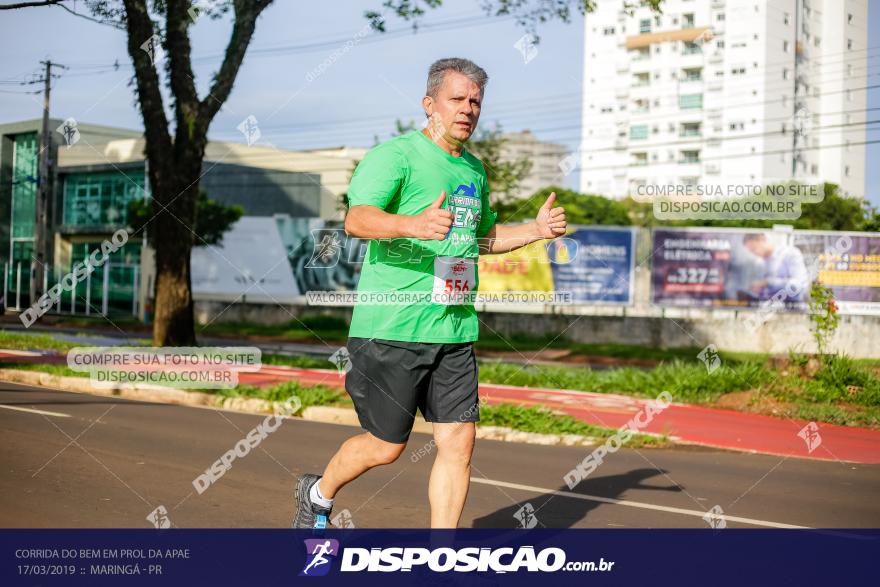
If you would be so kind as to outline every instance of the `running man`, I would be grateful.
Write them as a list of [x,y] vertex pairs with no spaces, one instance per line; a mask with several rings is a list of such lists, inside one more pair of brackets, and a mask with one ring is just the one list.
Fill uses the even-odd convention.
[[[346,440],[332,458],[321,476],[307,473],[297,480],[294,528],[325,528],[338,490],[373,467],[393,463],[406,447],[417,408],[433,427],[436,455],[429,481],[430,523],[432,528],[457,528],[469,488],[470,464],[479,414],[477,365],[472,343],[478,339],[478,318],[472,302],[465,295],[477,291],[477,255],[504,253],[543,239],[553,239],[566,233],[566,218],[562,207],[553,207],[555,194],[550,195],[533,222],[514,225],[495,224],[496,213],[490,210],[487,175],[482,163],[463,146],[476,129],[488,76],[484,70],[466,59],[448,58],[431,64],[423,105],[428,121],[427,128],[399,136],[373,148],[358,165],[349,186],[345,230],[351,236],[370,240],[358,284],[359,299],[353,311],[347,348],[352,365],[345,383],[365,432]],[[404,304],[365,303],[363,297],[392,293],[428,300]]]
[[307,576],[309,569],[328,563],[330,559],[326,558],[326,554],[334,554],[332,549],[330,540],[316,545],[311,554],[316,556],[303,570],[302,574]]

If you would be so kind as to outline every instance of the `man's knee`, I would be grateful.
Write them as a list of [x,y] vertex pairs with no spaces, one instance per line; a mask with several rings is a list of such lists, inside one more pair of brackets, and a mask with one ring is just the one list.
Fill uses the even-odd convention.
[[384,465],[394,463],[405,449],[406,443],[399,444],[395,443],[391,443],[380,439],[374,436],[370,435],[371,442],[370,453],[372,464],[377,465]]
[[453,423],[449,424],[435,424],[434,436],[438,451],[438,454],[445,458],[470,462],[475,440],[475,425],[472,423]]

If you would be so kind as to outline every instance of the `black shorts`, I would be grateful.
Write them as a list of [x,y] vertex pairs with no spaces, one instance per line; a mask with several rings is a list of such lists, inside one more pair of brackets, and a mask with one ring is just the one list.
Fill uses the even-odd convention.
[[354,403],[362,427],[380,439],[397,444],[406,443],[413,426],[416,408],[421,412],[426,421],[435,423],[474,422],[479,421],[478,380],[478,369],[472,343],[420,343],[358,338],[349,338],[347,348],[352,368],[346,373],[345,386]]

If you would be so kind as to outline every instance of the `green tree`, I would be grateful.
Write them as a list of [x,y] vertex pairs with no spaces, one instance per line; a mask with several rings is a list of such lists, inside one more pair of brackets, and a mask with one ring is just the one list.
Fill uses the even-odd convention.
[[513,222],[533,219],[551,192],[555,192],[557,197],[557,205],[565,207],[567,223],[572,224],[601,225],[620,225],[625,226],[633,224],[626,209],[620,201],[602,196],[585,194],[557,186],[551,186],[540,190],[528,198],[496,205],[499,222]]
[[[226,206],[214,200],[210,199],[204,190],[200,190],[196,201],[196,221],[194,229],[196,236],[195,246],[214,245],[218,244],[222,239],[223,234],[244,214],[244,209],[238,205]],[[139,232],[145,228],[152,214],[151,204],[147,199],[131,200],[128,205],[128,223],[134,232]],[[156,247],[154,231],[144,231],[149,238],[151,246]]]

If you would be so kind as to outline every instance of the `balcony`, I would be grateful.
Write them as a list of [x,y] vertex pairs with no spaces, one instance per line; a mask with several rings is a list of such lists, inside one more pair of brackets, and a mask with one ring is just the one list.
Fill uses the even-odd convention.
[[682,55],[695,55],[702,54],[702,47],[696,43],[690,42],[685,42],[684,46],[682,50]]
[[682,151],[682,152],[678,160],[678,164],[683,165],[688,165],[701,164],[700,156],[698,151]]

